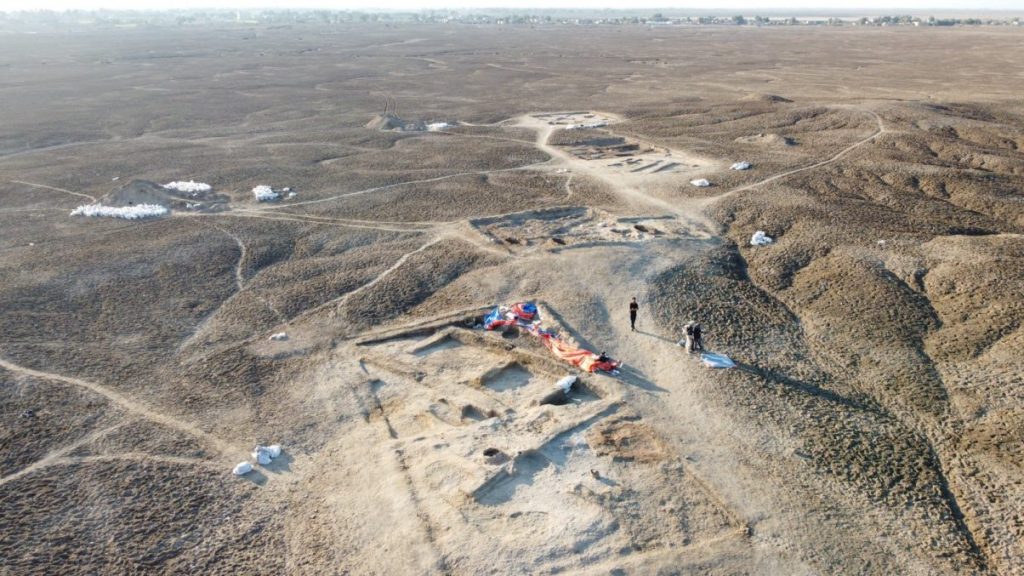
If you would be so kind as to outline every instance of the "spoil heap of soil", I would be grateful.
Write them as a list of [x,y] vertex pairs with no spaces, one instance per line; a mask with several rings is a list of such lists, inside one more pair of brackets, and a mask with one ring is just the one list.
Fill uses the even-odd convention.
[[774,133],[760,133],[755,135],[736,138],[735,142],[747,144],[758,144],[768,146],[779,147],[796,146],[797,142],[793,138]]

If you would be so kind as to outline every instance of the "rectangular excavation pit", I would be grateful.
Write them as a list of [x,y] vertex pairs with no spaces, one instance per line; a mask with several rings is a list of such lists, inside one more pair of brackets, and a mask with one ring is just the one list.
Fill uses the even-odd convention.
[[462,342],[452,337],[451,331],[449,329],[416,343],[407,350],[409,354],[419,357],[425,357],[439,352],[456,349],[463,346]]
[[498,392],[505,392],[523,388],[527,386],[531,381],[534,375],[531,371],[518,362],[513,361],[498,368],[490,370],[481,376],[479,380],[481,386]]
[[508,503],[516,494],[521,487],[527,487],[533,484],[535,476],[552,465],[552,461],[537,450],[526,450],[515,457],[512,466],[508,466],[501,472],[490,479],[478,488],[472,495],[474,500],[479,504],[486,506],[497,506]]

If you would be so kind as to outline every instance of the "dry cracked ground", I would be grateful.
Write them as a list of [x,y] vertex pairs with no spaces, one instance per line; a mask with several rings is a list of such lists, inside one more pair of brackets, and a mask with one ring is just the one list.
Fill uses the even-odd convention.
[[[568,573],[591,574],[1022,574],[1024,551],[1024,327],[1024,106],[1024,38],[1018,30],[528,28],[368,25],[149,29],[0,31],[0,495],[0,573],[405,574]],[[554,382],[569,372],[528,335],[486,333],[473,327],[486,307],[525,299],[539,301],[546,326],[627,363],[620,376],[584,375],[568,395],[555,393]],[[68,216],[80,204],[132,202],[144,197],[171,205],[169,216],[136,221]],[[690,318],[705,325],[707,346],[738,361],[734,371],[708,370],[674,344]],[[192,207],[149,184],[191,179],[212,184],[216,207]],[[241,478],[230,473],[256,443],[282,443],[285,456]],[[297,192],[274,203],[256,203],[250,190],[260,183]],[[633,295],[641,302],[638,332],[630,332],[625,307]],[[776,239],[768,246],[749,245],[757,229]]]

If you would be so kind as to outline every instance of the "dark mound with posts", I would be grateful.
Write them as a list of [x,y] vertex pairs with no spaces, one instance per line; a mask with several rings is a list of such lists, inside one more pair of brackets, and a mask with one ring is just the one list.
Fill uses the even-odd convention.
[[365,125],[366,128],[377,130],[386,131],[392,130],[397,131],[423,131],[427,128],[422,121],[408,121],[404,120],[393,113],[388,112],[376,116]]
[[212,191],[205,191],[185,192],[170,188],[166,188],[154,182],[145,180],[133,180],[133,181],[103,197],[100,203],[111,206],[131,206],[143,204],[155,204],[171,209],[197,211],[216,211],[223,210],[228,207],[229,197]]

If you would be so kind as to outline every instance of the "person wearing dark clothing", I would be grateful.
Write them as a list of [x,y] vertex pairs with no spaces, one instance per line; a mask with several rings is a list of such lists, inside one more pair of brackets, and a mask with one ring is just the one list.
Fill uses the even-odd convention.
[[703,351],[702,338],[702,327],[698,324],[693,324],[692,331],[693,349]]
[[638,304],[635,297],[633,297],[629,305],[629,309],[631,326],[631,330],[635,332],[635,325],[638,309]]
[[611,359],[610,358],[606,353],[607,352],[602,351],[599,355],[597,361],[600,362],[607,362]]

